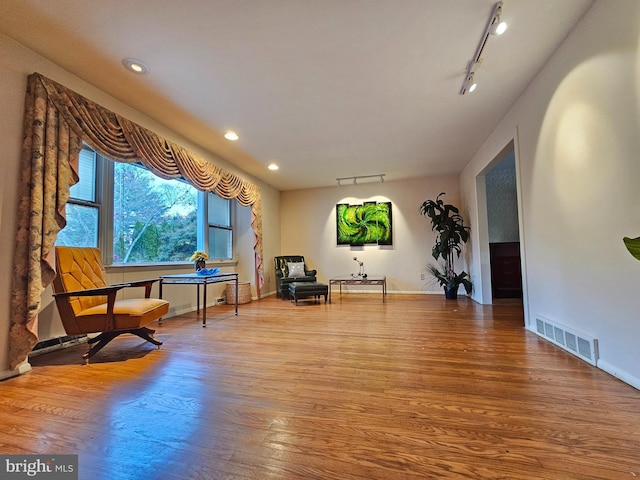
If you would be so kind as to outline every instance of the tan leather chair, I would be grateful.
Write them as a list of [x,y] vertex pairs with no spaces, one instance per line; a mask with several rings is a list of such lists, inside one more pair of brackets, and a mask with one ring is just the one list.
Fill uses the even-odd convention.
[[[145,326],[167,314],[170,304],[165,300],[150,298],[152,284],[160,279],[145,280],[112,285],[108,284],[100,250],[96,248],[84,247],[64,247],[60,246],[55,248],[57,274],[52,285],[55,299],[65,331],[69,335],[78,335],[102,332],[98,335],[89,339],[90,349],[83,357],[87,364],[91,357],[116,337],[124,333],[132,333],[160,347],[163,343],[152,336],[155,331]],[[145,287],[145,298],[116,299],[118,292],[126,287]]]

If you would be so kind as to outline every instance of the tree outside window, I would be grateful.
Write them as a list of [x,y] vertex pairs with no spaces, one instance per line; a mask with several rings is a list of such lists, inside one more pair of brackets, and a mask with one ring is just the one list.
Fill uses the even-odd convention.
[[[186,262],[195,250],[208,248],[211,259],[232,259],[232,247],[231,201],[223,199],[212,193],[199,192],[186,182],[178,179],[166,180],[155,175],[140,164],[113,162],[86,147],[80,152],[79,167],[80,182],[71,188],[69,201],[66,207],[67,225],[58,235],[57,244],[73,246],[101,246],[106,257],[105,264],[135,264],[177,262]],[[203,218],[208,228],[198,230],[198,216]],[[198,208],[198,196],[206,201]]]

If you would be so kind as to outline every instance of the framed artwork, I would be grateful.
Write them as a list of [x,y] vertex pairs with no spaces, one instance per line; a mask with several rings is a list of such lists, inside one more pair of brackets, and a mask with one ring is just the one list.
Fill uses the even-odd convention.
[[369,244],[388,245],[392,245],[392,211],[391,202],[365,202],[361,205],[336,204],[336,213],[337,245],[350,245],[355,246]]

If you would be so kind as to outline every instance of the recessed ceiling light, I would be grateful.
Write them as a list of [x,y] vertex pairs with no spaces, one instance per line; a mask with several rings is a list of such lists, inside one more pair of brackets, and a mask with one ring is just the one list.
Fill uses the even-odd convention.
[[268,169],[274,171],[278,170],[279,168],[278,164],[272,163],[268,165]]
[[224,136],[227,140],[234,141],[238,140],[239,138],[239,136],[233,131],[227,131],[224,135]]
[[132,58],[126,58],[122,60],[122,62],[126,69],[134,73],[143,75],[149,72],[148,68],[142,61]]

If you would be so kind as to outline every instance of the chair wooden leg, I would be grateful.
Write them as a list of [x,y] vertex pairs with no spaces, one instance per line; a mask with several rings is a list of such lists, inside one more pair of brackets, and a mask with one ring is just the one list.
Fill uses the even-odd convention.
[[145,340],[159,347],[164,343],[152,337],[155,332],[156,331],[145,327],[137,329],[125,330],[109,332],[103,332],[95,337],[89,339],[88,342],[90,345],[94,344],[87,353],[83,354],[82,357],[87,365],[89,363],[89,359],[116,337],[122,334],[129,333],[136,335]]
[[150,329],[146,327],[142,327],[142,328],[130,331],[130,332],[151,343],[159,347],[164,343],[158,340],[153,337],[155,330]]
[[106,345],[112,340],[123,332],[102,332],[97,336],[89,339],[88,341],[89,345],[96,344],[90,347],[88,352],[82,355],[82,357],[87,365],[89,363],[89,359],[93,356]]

